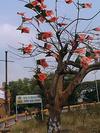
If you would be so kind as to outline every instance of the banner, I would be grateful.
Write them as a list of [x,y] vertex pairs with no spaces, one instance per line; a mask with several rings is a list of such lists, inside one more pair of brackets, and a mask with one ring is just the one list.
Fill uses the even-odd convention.
[[24,104],[37,103],[42,103],[42,97],[41,99],[40,95],[17,95],[16,98],[16,104]]

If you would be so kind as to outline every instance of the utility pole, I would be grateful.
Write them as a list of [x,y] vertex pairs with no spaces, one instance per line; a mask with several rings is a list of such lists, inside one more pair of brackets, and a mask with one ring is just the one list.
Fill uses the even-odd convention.
[[5,109],[7,114],[10,115],[10,91],[8,89],[8,62],[15,62],[13,61],[8,61],[8,51],[5,51],[5,60],[0,60],[1,61],[5,62]]

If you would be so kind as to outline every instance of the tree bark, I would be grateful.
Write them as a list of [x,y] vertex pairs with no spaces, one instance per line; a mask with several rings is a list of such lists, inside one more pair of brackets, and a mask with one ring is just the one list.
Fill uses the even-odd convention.
[[63,75],[59,76],[60,75],[55,75],[52,86],[54,88],[52,89],[51,90],[51,99],[48,100],[52,102],[50,102],[49,113],[49,117],[47,125],[47,133],[55,133],[53,132],[57,133],[60,133],[61,127],[61,121],[60,116],[62,108],[61,101],[61,96],[63,88]]

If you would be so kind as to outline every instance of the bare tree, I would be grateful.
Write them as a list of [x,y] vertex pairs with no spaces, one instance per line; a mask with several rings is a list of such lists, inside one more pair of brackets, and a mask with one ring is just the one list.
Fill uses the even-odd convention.
[[[28,13],[32,14],[32,17],[27,17],[26,14],[27,13],[19,12],[16,13],[21,16],[21,25],[16,29],[21,31],[21,33],[30,33],[31,28],[36,36],[32,39],[30,43],[26,45],[22,44],[22,48],[18,49],[22,51],[24,57],[35,57],[36,61],[35,77],[39,86],[44,92],[45,98],[46,96],[47,107],[49,111],[49,116],[47,130],[48,133],[54,133],[52,132],[60,133],[61,128],[60,127],[61,121],[60,115],[65,102],[72,93],[75,88],[83,79],[87,73],[91,71],[100,69],[100,64],[99,60],[100,56],[99,41],[99,37],[100,27],[96,27],[90,28],[91,21],[100,13],[100,10],[93,15],[89,18],[85,18],[81,16],[81,11],[87,9],[92,8],[92,3],[83,3],[78,0],[70,0],[60,1],[56,0],[51,2],[51,9],[47,9],[47,7],[45,4],[48,0],[33,0],[35,1],[27,0],[19,0],[24,3],[29,12]],[[51,84],[48,89],[45,82],[47,78],[46,69],[49,70],[49,68],[54,71],[54,75]],[[64,78],[68,75],[74,75],[73,79],[68,86],[64,86]],[[69,10],[65,10],[65,6],[67,8],[72,5],[74,10],[76,9],[75,15],[70,14],[70,18],[68,18],[68,13],[66,13]],[[66,15],[62,15],[64,14],[63,7],[64,9]],[[82,22],[82,27],[80,26]]]

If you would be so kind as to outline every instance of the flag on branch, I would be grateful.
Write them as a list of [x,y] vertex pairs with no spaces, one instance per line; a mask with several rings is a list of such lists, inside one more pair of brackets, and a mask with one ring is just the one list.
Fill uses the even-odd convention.
[[30,31],[31,30],[27,27],[20,26],[16,29],[18,30],[21,30],[21,33],[29,33]]
[[92,30],[96,31],[100,31],[100,27],[97,27]]
[[33,45],[31,44],[27,45],[29,46],[23,48],[23,53],[26,54],[31,54],[33,49]]
[[50,50],[52,47],[52,45],[50,44],[45,43],[44,46],[44,50]]
[[78,48],[73,52],[79,54],[81,54],[79,55],[85,54],[86,50],[85,48]]
[[41,73],[37,74],[38,76],[38,80],[43,81],[47,79],[47,75],[45,73],[39,72]]
[[24,17],[22,17],[22,22],[31,21],[32,21],[32,18]]
[[45,21],[47,22],[57,22],[58,18],[59,17],[52,17],[49,19]]
[[65,0],[66,3],[69,4],[73,3],[73,0]]
[[92,8],[92,3],[81,3],[83,4],[78,4],[83,8]]
[[23,12],[17,12],[17,14],[21,16],[25,16],[25,13]]
[[84,69],[87,69],[93,59],[90,57],[83,56],[81,59],[80,64]]
[[39,14],[35,16],[36,19],[42,23],[46,20],[45,19],[41,14]]
[[63,27],[61,26],[66,26],[68,24],[64,23],[57,23],[58,26]]
[[42,32],[38,34],[38,39],[41,40],[45,40],[52,37],[53,36],[52,32]]
[[48,67],[48,64],[45,59],[39,59],[41,60],[37,60],[37,65],[40,65],[44,68]]

